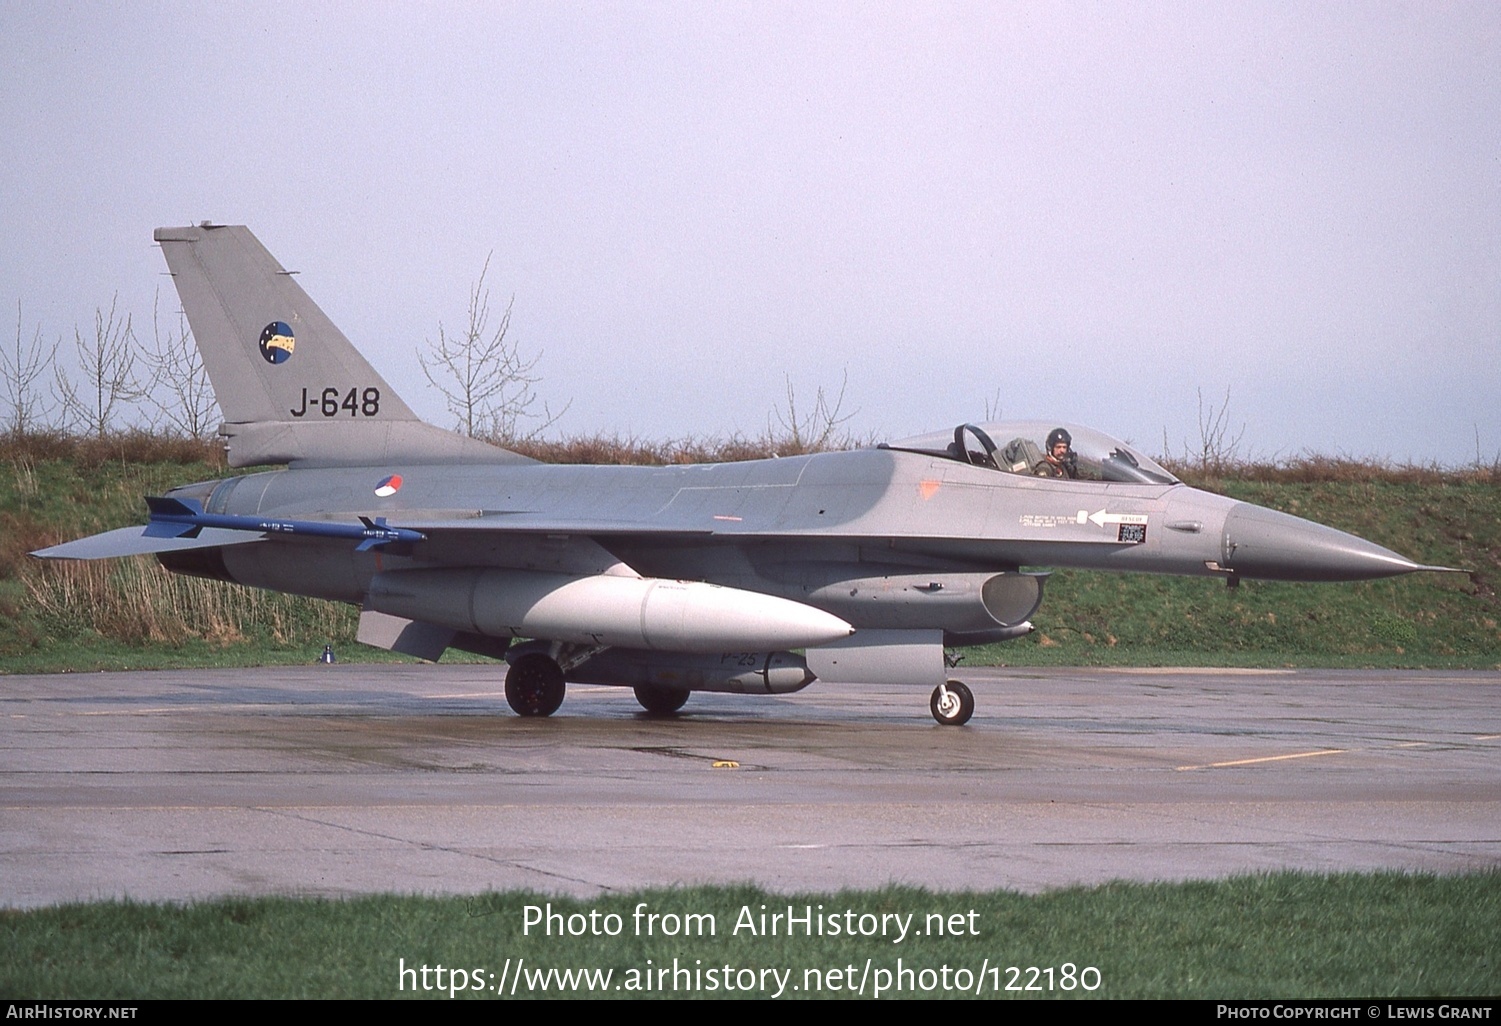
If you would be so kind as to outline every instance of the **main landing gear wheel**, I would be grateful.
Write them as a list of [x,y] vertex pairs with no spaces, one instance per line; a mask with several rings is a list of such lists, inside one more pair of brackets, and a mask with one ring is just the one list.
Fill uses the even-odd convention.
[[510,666],[506,676],[505,693],[507,701],[516,713],[524,717],[547,717],[557,711],[564,699],[566,688],[563,672],[557,663],[546,654],[535,652],[523,656]]
[[973,715],[975,704],[973,694],[967,685],[957,680],[949,680],[946,684],[935,688],[930,700],[930,710],[936,721],[941,725],[960,726],[968,722]]
[[688,699],[689,691],[656,686],[635,686],[633,690],[637,701],[647,713],[655,715],[666,715],[674,713],[681,709]]

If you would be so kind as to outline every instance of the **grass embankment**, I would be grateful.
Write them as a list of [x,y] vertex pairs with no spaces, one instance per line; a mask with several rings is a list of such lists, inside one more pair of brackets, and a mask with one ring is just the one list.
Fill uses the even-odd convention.
[[[667,997],[772,996],[781,977],[785,997],[842,996],[865,980],[864,996],[981,996],[1150,998],[1453,997],[1501,992],[1501,875],[1281,874],[1190,884],[1114,884],[1027,896],[1009,892],[937,894],[906,888],[787,897],[748,887],[659,890],[578,900],[512,892],[467,898],[233,899],[176,906],[100,903],[0,914],[0,994],[30,998],[443,997],[452,984],[473,998],[523,973],[515,996],[588,995],[592,988],[541,984],[531,975],[556,970],[609,971],[608,982],[594,976],[594,995]],[[871,936],[765,936],[734,928],[747,910],[759,929],[760,915],[785,910],[818,915],[912,914],[906,938]],[[618,936],[547,937],[537,925],[524,935],[524,907],[548,905],[564,919],[579,912]],[[688,936],[662,918],[679,936],[639,935],[634,913],[640,903],[661,916],[713,915],[714,935]],[[402,964],[411,969],[445,967],[445,977],[398,974]],[[645,990],[647,969],[668,969]],[[674,962],[689,975],[671,976]]]
[[[1208,579],[1060,571],[1051,578],[1034,636],[1019,642],[969,651],[968,662],[1031,665],[1265,665],[1501,667],[1501,604],[1495,590],[1501,575],[1501,480],[1495,468],[1455,471],[1309,459],[1290,464],[1220,468],[1213,474],[1180,470],[1192,484],[1348,530],[1427,563],[1474,569],[1474,576],[1425,574],[1355,585],[1299,585],[1247,581],[1235,591]],[[0,669],[16,672],[309,662],[331,641],[343,658],[394,658],[354,644],[356,615],[352,608],[165,574],[151,559],[43,566],[24,554],[44,545],[143,521],[142,497],[181,483],[228,474],[214,445],[138,436],[91,440],[50,437],[0,441],[6,472],[0,476]],[[682,462],[763,455],[763,446],[737,439],[720,445],[688,442],[657,445],[606,439],[536,443],[536,456],[564,462]]]

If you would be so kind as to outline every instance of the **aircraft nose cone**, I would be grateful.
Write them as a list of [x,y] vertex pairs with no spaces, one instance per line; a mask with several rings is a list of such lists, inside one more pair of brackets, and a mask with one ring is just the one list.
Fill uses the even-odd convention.
[[1232,507],[1225,521],[1223,566],[1246,578],[1294,581],[1352,581],[1390,577],[1426,568],[1394,552],[1353,535],[1300,518],[1245,502]]

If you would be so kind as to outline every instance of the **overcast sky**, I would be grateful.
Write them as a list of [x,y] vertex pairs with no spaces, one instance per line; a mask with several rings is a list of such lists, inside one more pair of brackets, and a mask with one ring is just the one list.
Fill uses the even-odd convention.
[[440,322],[455,326],[488,253],[497,304],[515,293],[514,336],[539,359],[540,394],[555,407],[573,402],[554,433],[618,432],[654,439],[763,430],[790,377],[803,397],[847,380],[854,431],[889,439],[980,419],[997,400],[1005,417],[1077,420],[1158,451],[1196,441],[1197,390],[1217,402],[1229,388],[1232,419],[1255,454],[1334,453],[1462,463],[1501,451],[1501,3],[776,4],[69,4],[0,0],[0,303],[20,306],[23,331],[68,338],[118,291],[122,307],[148,322],[154,290],[176,304],[151,229],[203,220],[247,224],[421,414],[447,422],[415,359]]

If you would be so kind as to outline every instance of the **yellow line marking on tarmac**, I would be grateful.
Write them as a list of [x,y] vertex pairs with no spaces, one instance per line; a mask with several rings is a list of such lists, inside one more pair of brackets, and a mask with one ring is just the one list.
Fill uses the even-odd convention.
[[1501,739],[1501,734],[1494,734],[1492,735],[1482,735],[1475,738],[1476,741],[1485,741]]
[[1175,767],[1177,771],[1184,771],[1214,768],[1225,768],[1288,760],[1347,753],[1345,749],[1322,750],[1235,760],[1202,765],[1192,765]]
[[1113,674],[1126,675],[1195,675],[1200,674],[1210,676],[1269,676],[1294,674],[1296,670],[1276,668],[1216,667],[1111,667],[1108,671]]

